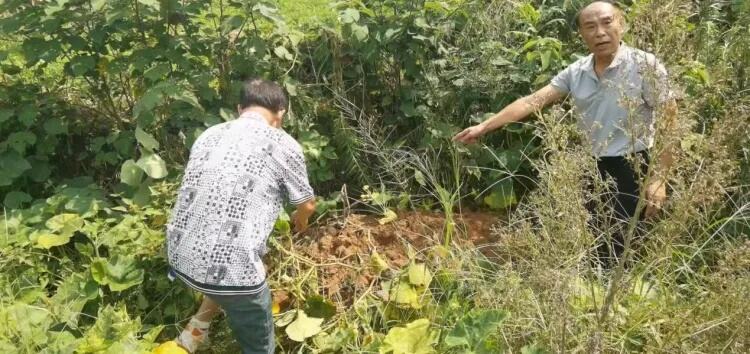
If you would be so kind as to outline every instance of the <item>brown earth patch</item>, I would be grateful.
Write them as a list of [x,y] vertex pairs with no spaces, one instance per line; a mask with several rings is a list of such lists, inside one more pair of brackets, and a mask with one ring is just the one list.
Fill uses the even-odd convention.
[[[303,240],[294,243],[295,252],[318,264],[318,279],[322,295],[341,304],[350,304],[355,295],[372,285],[379,276],[370,264],[373,253],[379,255],[387,264],[391,270],[399,270],[410,262],[409,249],[416,255],[443,243],[444,213],[404,212],[399,214],[397,220],[381,225],[378,221],[380,217],[371,215],[353,214],[344,218],[332,219],[308,231]],[[472,247],[493,243],[492,228],[500,219],[499,215],[479,212],[468,212],[455,216],[457,230],[453,240],[462,246]]]

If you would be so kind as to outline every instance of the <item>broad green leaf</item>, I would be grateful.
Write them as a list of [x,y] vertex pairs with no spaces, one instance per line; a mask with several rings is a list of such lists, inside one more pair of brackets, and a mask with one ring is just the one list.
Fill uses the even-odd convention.
[[291,226],[289,221],[287,220],[283,220],[279,219],[275,222],[274,229],[277,233],[278,233],[282,235],[289,235],[291,232]]
[[464,326],[459,329],[455,329],[448,335],[447,335],[443,341],[444,345],[448,348],[461,347],[473,347],[469,341],[469,336],[464,330]]
[[11,133],[8,137],[6,141],[9,146],[21,154],[25,154],[26,148],[35,144],[37,139],[33,133],[26,131],[17,132]]
[[341,21],[346,24],[351,23],[355,23],[359,21],[360,17],[360,12],[357,10],[352,8],[348,8],[341,12],[340,17]]
[[354,23],[352,24],[351,25],[351,30],[353,35],[358,41],[362,42],[366,40],[369,34],[369,30],[367,26]]
[[33,126],[34,121],[38,114],[37,108],[32,105],[24,105],[18,115],[18,120],[27,127]]
[[141,323],[138,319],[132,320],[129,316],[124,304],[123,303],[116,308],[109,305],[100,309],[96,317],[96,323],[85,331],[84,335],[79,341],[75,353],[145,353],[150,352],[151,348],[140,346],[137,339],[142,329]]
[[416,263],[409,266],[408,273],[409,281],[412,285],[419,286],[425,286],[429,285],[432,279],[432,275],[431,273],[424,263]]
[[68,132],[67,126],[63,123],[61,119],[57,118],[51,118],[44,122],[43,126],[46,133],[51,135],[55,135],[64,134]]
[[284,80],[283,84],[289,95],[293,97],[297,96],[297,86],[298,82],[288,77]]
[[336,314],[336,306],[329,301],[323,297],[319,295],[315,295],[308,297],[305,301],[304,312],[308,315],[312,317],[317,318],[329,319]]
[[117,137],[112,144],[115,148],[118,154],[122,156],[132,156],[134,146],[136,142],[134,136],[135,136],[134,132],[130,131],[122,131],[117,133]]
[[69,63],[71,71],[75,76],[82,76],[94,69],[96,65],[96,61],[94,57],[90,56],[75,56]]
[[135,260],[131,257],[116,255],[107,260],[102,258],[95,259],[91,264],[90,272],[94,280],[101,285],[108,285],[112,291],[121,291],[139,284],[143,281],[144,270],[137,267]]
[[38,183],[44,182],[48,179],[51,174],[51,169],[49,163],[46,161],[38,160],[34,160],[31,168],[28,172],[28,176],[35,182],[40,182]]
[[53,61],[60,54],[61,48],[60,43],[55,40],[46,41],[42,38],[38,37],[33,37],[23,41],[22,48],[23,54],[27,61],[28,65],[35,65],[38,61],[43,60],[47,62]]
[[153,153],[155,150],[159,149],[160,145],[158,141],[150,134],[146,132],[138,126],[137,126],[135,130],[135,135],[136,139],[140,144],[142,146],[148,151]]
[[490,194],[484,198],[484,203],[492,209],[498,210],[507,208],[517,203],[516,196],[513,187],[513,181],[509,178],[505,178],[504,180],[496,184],[491,190]]
[[165,76],[169,73],[171,69],[171,65],[168,63],[160,63],[146,70],[143,75],[149,80],[156,81],[161,78]]
[[220,117],[225,121],[230,121],[236,119],[236,114],[234,111],[224,108],[220,108]]
[[107,274],[107,264],[106,259],[100,258],[93,261],[90,266],[90,270],[92,277],[98,284],[103,285],[107,285],[108,281]]
[[[13,302],[4,304],[0,313],[5,323],[3,328],[10,329],[17,332],[21,339],[25,339],[24,342],[33,345],[46,346],[47,336],[48,331],[53,322],[52,314],[46,308],[36,305],[30,305],[20,302]],[[7,353],[19,353],[17,346],[16,349]]]
[[274,50],[274,52],[279,58],[287,60],[291,60],[294,58],[292,54],[288,51],[286,47],[282,46],[277,46]]
[[0,123],[2,123],[6,121],[11,118],[14,114],[14,111],[11,109],[0,109]]
[[197,109],[204,110],[200,103],[196,95],[190,90],[185,89],[181,91],[170,95],[170,97],[176,100],[184,102],[189,104],[194,107],[199,108]]
[[144,93],[133,108],[133,117],[137,118],[146,112],[150,112],[162,101],[163,97],[161,89],[157,87],[153,87]]
[[127,257],[115,255],[114,257],[110,258],[107,268],[108,283],[111,290],[114,291],[121,291],[139,284],[143,281],[144,274],[144,270],[137,267],[134,259]]
[[321,318],[315,318],[309,317],[302,311],[298,310],[296,319],[286,327],[285,332],[291,340],[298,342],[303,342],[307,338],[311,337],[322,331],[321,325],[325,319]]
[[80,230],[84,223],[83,219],[79,214],[74,214],[66,213],[57,215],[51,218],[46,221],[45,226],[49,229],[55,232],[58,232],[64,235],[72,235],[75,231]]
[[414,287],[409,283],[405,281],[400,281],[390,289],[390,298],[397,303],[404,305],[408,305],[414,308],[420,308],[423,306],[420,302],[419,295]]
[[405,116],[410,117],[416,116],[418,113],[415,107],[414,102],[406,100],[407,101],[403,101],[400,107],[401,112],[404,113]]
[[67,244],[72,236],[72,234],[65,235],[52,233],[43,233],[38,236],[36,242],[37,246],[42,248],[49,249],[53,247]]
[[238,15],[234,15],[226,18],[221,25],[221,28],[223,33],[227,33],[241,27],[245,21],[245,17]]
[[276,327],[282,328],[288,325],[294,321],[296,317],[296,311],[287,311],[278,316],[274,321],[274,323]]
[[3,204],[4,204],[6,208],[11,209],[16,209],[20,208],[24,204],[29,202],[33,199],[29,194],[23,192],[17,191],[12,191],[5,195]]
[[267,6],[262,3],[257,3],[253,8],[254,11],[258,11],[262,16],[274,22],[279,23],[284,23],[283,19],[278,15],[278,10],[275,8]]
[[69,44],[71,49],[75,51],[80,51],[84,50],[87,46],[87,41],[80,36],[76,35],[72,35],[65,38],[65,42]]
[[482,352],[487,352],[486,348],[494,346],[487,339],[492,335],[497,333],[497,330],[508,314],[504,311],[495,309],[484,310],[474,309],[464,316],[448,334],[445,339],[444,343],[449,347],[469,347],[471,351]]
[[31,169],[31,166],[28,161],[15,151],[7,151],[4,153],[0,154],[0,186],[10,185],[14,179],[22,175],[27,170]]
[[542,53],[540,58],[541,60],[542,67],[541,68],[542,70],[546,70],[549,67],[550,63],[551,51],[547,50]]
[[430,321],[427,319],[418,319],[408,324],[404,327],[394,327],[387,334],[379,351],[382,354],[390,353],[397,354],[426,354],[435,352],[434,346],[437,342],[437,333],[430,329]]
[[160,6],[160,4],[159,0],[138,0],[138,2],[151,8],[155,10],[159,10]]
[[162,160],[160,156],[156,154],[146,154],[139,159],[136,163],[148,176],[154,179],[159,179],[163,178],[167,176],[167,170],[166,163]]
[[344,352],[348,344],[353,342],[357,338],[357,333],[354,329],[337,327],[334,332],[330,334],[323,332],[313,338],[313,342],[318,349],[325,353],[335,353]]
[[133,202],[137,205],[146,207],[151,200],[151,190],[149,187],[149,183],[142,183],[138,188],[136,192],[133,197]]
[[130,160],[125,161],[121,167],[120,179],[124,183],[133,186],[137,186],[141,183],[143,176],[143,170],[132,159],[128,159]]

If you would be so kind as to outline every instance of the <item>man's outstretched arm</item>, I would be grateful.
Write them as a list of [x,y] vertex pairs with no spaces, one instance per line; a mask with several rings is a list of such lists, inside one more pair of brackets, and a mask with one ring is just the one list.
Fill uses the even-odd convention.
[[567,94],[551,85],[548,85],[530,95],[520,98],[509,105],[496,114],[479,124],[467,128],[462,131],[453,137],[453,141],[471,144],[476,142],[482,136],[507,124],[519,121],[524,118],[550,104],[563,98]]

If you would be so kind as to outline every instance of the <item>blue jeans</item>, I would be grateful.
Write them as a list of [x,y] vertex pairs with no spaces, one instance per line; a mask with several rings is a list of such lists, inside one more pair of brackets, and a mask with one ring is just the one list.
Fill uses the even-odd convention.
[[229,325],[244,354],[274,354],[274,329],[271,294],[268,285],[258,293],[250,295],[205,295],[215,302],[225,311]]

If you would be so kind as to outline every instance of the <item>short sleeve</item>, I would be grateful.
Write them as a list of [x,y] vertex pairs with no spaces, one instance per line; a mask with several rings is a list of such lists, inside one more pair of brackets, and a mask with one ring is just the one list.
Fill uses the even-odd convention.
[[314,191],[310,185],[303,153],[301,148],[297,143],[293,146],[285,146],[283,156],[280,162],[282,174],[281,179],[281,183],[286,191],[289,201],[295,205],[301,204],[314,198]]
[[561,92],[568,94],[571,90],[571,80],[572,82],[571,73],[571,68],[569,65],[567,68],[560,72],[552,79],[550,84]]
[[641,71],[643,82],[642,93],[643,91],[643,99],[649,107],[654,108],[665,103],[675,97],[670,88],[667,70],[655,57],[649,57],[643,64]]

